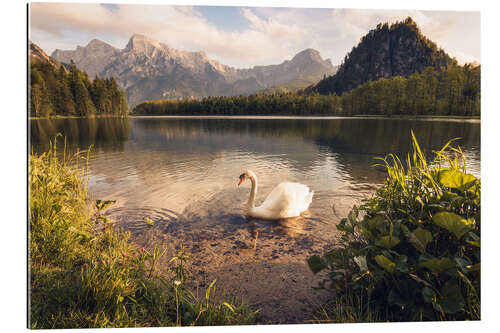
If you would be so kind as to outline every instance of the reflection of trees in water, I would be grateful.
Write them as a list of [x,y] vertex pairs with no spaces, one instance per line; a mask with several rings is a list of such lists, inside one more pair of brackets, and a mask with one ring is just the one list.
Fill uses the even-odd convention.
[[[197,119],[134,119],[134,133],[144,132],[150,140],[164,140],[170,138],[177,141],[179,145],[192,145],[192,140],[203,136],[200,146],[191,147],[191,149],[210,149],[214,151],[242,146],[248,151],[269,153],[284,148],[270,144],[269,140],[275,138],[289,138],[289,147],[299,153],[308,145],[304,140],[314,142],[319,149],[331,152],[342,166],[355,178],[366,178],[366,166],[374,163],[374,156],[382,157],[390,153],[395,153],[404,158],[411,150],[411,140],[410,133],[413,129],[422,149],[431,156],[430,152],[441,148],[445,143],[454,138],[461,138],[457,143],[479,161],[480,133],[480,123],[467,122],[389,119],[367,119],[352,118],[348,119]],[[290,157],[293,163],[294,159],[302,159],[297,166],[299,170],[309,166],[313,157],[309,154],[296,154]],[[255,137],[262,139],[257,141]]]
[[[314,140],[317,145],[324,147],[337,154],[339,163],[347,168],[347,172],[357,179],[366,179],[367,171],[365,166],[375,164],[374,157],[383,157],[390,153],[394,153],[398,155],[404,160],[411,151],[412,147],[410,133],[413,129],[421,148],[428,158],[433,158],[431,152],[441,149],[450,139],[461,138],[455,143],[462,147],[466,153],[470,153],[472,158],[479,160],[480,134],[480,123],[475,123],[432,121],[418,121],[375,119],[367,119],[361,120],[355,119],[351,121],[342,121],[329,123],[329,129],[325,131],[325,135],[317,136]],[[383,172],[379,181],[385,177],[385,172]],[[378,174],[374,170],[371,174]]]
[[[389,119],[362,119],[356,118],[340,119],[214,119],[116,118],[91,118],[86,119],[43,119],[30,121],[31,143],[37,151],[46,151],[56,134],[60,133],[67,138],[68,149],[70,153],[78,148],[85,149],[92,144],[95,151],[107,153],[125,150],[124,143],[129,140],[132,144],[126,148],[142,158],[133,158],[128,161],[133,163],[139,177],[148,179],[167,163],[196,158],[204,165],[210,164],[217,155],[226,151],[233,152],[237,150],[269,156],[274,154],[285,156],[291,167],[301,172],[306,172],[327,153],[338,162],[338,168],[352,176],[357,181],[373,177],[376,171],[366,167],[374,163],[373,157],[395,152],[404,158],[411,148],[410,131],[414,131],[423,150],[428,152],[441,148],[448,140],[458,137],[463,138],[458,142],[466,152],[479,162],[480,130],[480,123]],[[153,154],[163,150],[166,154]]]
[[194,136],[217,134],[223,135],[232,134],[267,137],[299,137],[313,140],[317,145],[332,147],[334,152],[344,153],[371,154],[401,153],[406,154],[411,146],[410,131],[413,130],[423,148],[431,150],[440,149],[449,139],[461,137],[460,144],[466,148],[479,148],[480,132],[480,123],[439,121],[388,119],[366,119],[352,118],[345,119],[245,119],[134,119],[134,125],[149,131],[161,131],[177,137]]
[[[41,152],[49,150],[49,142],[53,141],[59,132],[67,141],[67,147],[70,152],[76,151],[78,149],[86,149],[91,145],[106,152],[119,150],[123,150],[123,145],[130,137],[130,119],[126,118],[110,117],[104,118],[76,118],[54,119],[40,119],[30,120],[30,145],[34,145],[34,151]],[[63,142],[64,138],[59,140]]]

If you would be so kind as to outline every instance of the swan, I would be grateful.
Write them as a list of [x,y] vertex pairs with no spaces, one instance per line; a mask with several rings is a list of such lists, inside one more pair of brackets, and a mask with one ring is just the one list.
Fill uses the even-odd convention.
[[279,184],[271,191],[261,206],[255,207],[254,203],[258,185],[257,176],[251,170],[247,170],[239,176],[239,181],[238,186],[248,178],[252,184],[250,196],[246,206],[248,216],[265,219],[277,219],[295,217],[299,216],[302,212],[306,211],[311,203],[314,191],[310,191],[308,186],[299,183],[285,182]]

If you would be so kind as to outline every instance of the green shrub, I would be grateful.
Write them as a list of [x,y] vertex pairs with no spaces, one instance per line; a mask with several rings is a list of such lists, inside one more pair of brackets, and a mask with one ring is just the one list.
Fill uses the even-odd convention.
[[480,180],[466,172],[465,158],[460,148],[451,147],[451,140],[428,163],[412,132],[413,144],[413,155],[407,157],[406,168],[397,156],[391,155],[383,159],[388,175],[382,187],[359,207],[355,206],[337,226],[343,235],[340,245],[321,256],[314,256],[308,259],[309,267],[315,273],[327,268],[329,276],[319,286],[336,290],[336,296],[331,305],[333,310],[324,312],[323,319],[334,321],[387,321],[446,320],[480,320]]

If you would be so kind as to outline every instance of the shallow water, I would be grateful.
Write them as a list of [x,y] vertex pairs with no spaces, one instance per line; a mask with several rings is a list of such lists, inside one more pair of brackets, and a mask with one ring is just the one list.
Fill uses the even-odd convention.
[[[348,211],[350,207],[371,194],[384,179],[384,171],[370,166],[376,162],[373,158],[393,152],[406,157],[410,143],[410,130],[414,131],[422,148],[427,152],[441,148],[449,139],[457,137],[468,159],[468,169],[476,175],[480,174],[480,121],[337,118],[304,119],[300,118],[153,118],[125,118],[30,120],[31,144],[36,152],[47,151],[49,140],[58,132],[67,137],[68,153],[91,146],[89,191],[94,199],[118,200],[107,212],[118,226],[131,231],[133,240],[145,247],[160,246],[175,250],[183,247],[193,254],[192,268],[202,283],[214,278],[231,294],[243,297],[256,306],[264,309],[259,318],[260,322],[279,323],[300,322],[306,318],[307,307],[314,303],[310,288],[318,282],[304,264],[310,254],[319,253],[337,238],[335,225]],[[259,179],[258,204],[281,181],[306,183],[315,193],[307,216],[280,221],[245,220],[243,204],[247,201],[250,189],[249,181],[238,187],[238,176],[246,169],[254,170]],[[155,222],[154,227],[147,227],[146,216]]]

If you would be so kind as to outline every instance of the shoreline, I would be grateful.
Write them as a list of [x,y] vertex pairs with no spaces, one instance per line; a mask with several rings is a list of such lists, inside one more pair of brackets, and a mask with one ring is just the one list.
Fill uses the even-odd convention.
[[459,122],[464,121],[478,123],[480,123],[480,117],[446,116],[430,116],[426,115],[418,116],[390,115],[391,116],[383,115],[365,115],[343,116],[324,116],[320,115],[312,116],[282,115],[268,115],[270,116],[262,115],[184,115],[130,115],[129,118],[147,119],[148,118],[179,119],[264,119],[302,119],[320,120],[329,119],[333,120],[336,119],[380,119],[403,120],[439,121],[455,121]]
[[80,119],[103,118],[154,118],[177,119],[310,119],[314,120],[321,119],[385,119],[408,120],[450,121],[463,121],[480,122],[481,118],[477,116],[464,116],[422,115],[363,115],[341,116],[313,115],[309,116],[289,115],[138,115],[130,114],[126,116],[120,115],[103,115],[81,116],[62,116],[60,115],[44,117],[35,117],[29,116],[27,120],[60,119]]
[[131,117],[129,115],[125,116],[121,115],[101,115],[81,116],[69,116],[57,115],[55,116],[50,116],[38,117],[28,116],[28,120],[32,120],[53,119],[80,119],[99,118],[127,118]]

